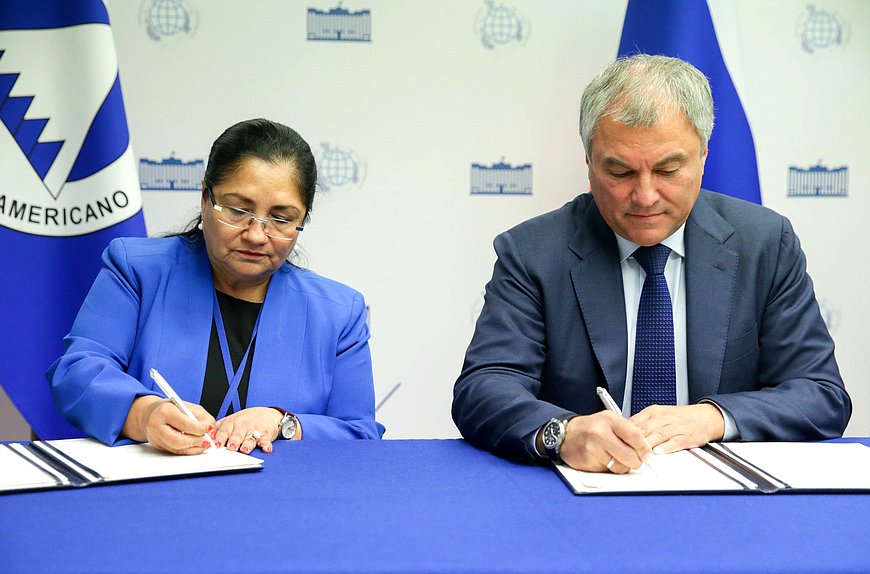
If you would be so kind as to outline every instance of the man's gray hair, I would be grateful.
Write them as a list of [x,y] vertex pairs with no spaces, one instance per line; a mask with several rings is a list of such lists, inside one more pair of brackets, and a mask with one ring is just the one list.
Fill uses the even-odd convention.
[[713,101],[709,81],[697,68],[680,59],[657,55],[637,54],[617,59],[602,70],[585,89],[582,97],[579,122],[581,138],[588,158],[591,157],[591,140],[602,117],[608,116],[613,120],[633,127],[648,127],[659,123],[666,110],[682,110],[700,139],[702,153],[706,150],[714,123]]

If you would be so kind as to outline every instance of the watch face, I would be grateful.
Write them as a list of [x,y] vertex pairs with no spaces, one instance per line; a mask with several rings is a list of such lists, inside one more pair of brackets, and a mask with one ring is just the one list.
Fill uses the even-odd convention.
[[297,430],[297,426],[295,418],[291,418],[282,425],[281,429],[281,433],[284,439],[292,439],[295,435]]
[[542,439],[545,448],[552,449],[556,447],[560,440],[562,432],[561,424],[557,421],[550,421],[544,428]]

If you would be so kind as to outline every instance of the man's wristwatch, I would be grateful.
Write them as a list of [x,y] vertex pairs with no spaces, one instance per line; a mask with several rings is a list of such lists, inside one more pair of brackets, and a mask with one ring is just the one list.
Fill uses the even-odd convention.
[[285,412],[283,417],[279,423],[279,437],[285,439],[289,440],[294,438],[298,431],[299,424],[296,416],[289,412]]
[[554,462],[558,463],[562,463],[560,452],[561,447],[565,439],[568,421],[577,415],[567,414],[554,418],[549,421],[542,427],[541,436],[545,455]]

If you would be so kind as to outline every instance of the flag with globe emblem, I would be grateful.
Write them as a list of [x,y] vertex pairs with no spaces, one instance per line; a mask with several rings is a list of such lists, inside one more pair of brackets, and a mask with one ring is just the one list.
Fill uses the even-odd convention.
[[145,235],[140,190],[123,104],[113,37],[105,5],[99,0],[1,0],[0,5],[0,247],[0,328],[4,341],[0,348],[0,383],[18,410],[40,438],[80,437],[81,433],[63,420],[55,408],[45,376],[46,369],[63,351],[62,341],[100,268],[100,254],[113,237]]
[[689,62],[706,75],[710,81],[716,113],[715,126],[709,144],[709,155],[706,162],[702,185],[706,189],[761,204],[761,197],[754,141],[744,110],[721,53],[707,1],[663,0],[629,0],[618,51],[619,56],[640,53],[677,57]]

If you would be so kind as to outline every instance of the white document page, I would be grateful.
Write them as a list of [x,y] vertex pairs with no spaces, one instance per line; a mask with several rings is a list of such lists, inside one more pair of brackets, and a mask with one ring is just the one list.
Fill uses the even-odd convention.
[[135,444],[113,447],[107,446],[93,439],[67,439],[47,442],[79,463],[103,476],[106,481],[132,480],[136,479],[257,468],[262,466],[262,460],[245,454],[224,449],[208,450],[204,454],[187,456],[162,453],[147,444]]
[[746,460],[762,468],[765,472],[786,483],[794,489],[870,489],[870,447],[857,443],[808,443],[786,442],[756,442],[754,443],[727,443],[728,448]]
[[[577,493],[711,491],[742,491],[744,486],[703,462],[716,463],[709,456],[699,452],[702,460],[689,451],[680,451],[675,453],[651,456],[649,466],[623,475],[606,472],[599,473],[578,471],[564,465],[555,465],[558,471],[573,489]],[[739,476],[731,473],[729,469],[721,468],[737,479],[741,480]]]
[[15,452],[8,446],[0,444],[0,491],[56,486],[59,482],[54,478]]

